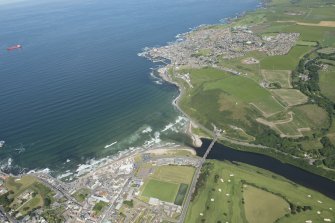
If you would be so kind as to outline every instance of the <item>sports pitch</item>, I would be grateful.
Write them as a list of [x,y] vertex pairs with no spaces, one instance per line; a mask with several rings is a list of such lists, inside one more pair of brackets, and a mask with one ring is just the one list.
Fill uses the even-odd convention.
[[142,191],[141,195],[150,198],[150,197],[159,199],[159,200],[167,202],[174,203],[180,206],[183,202],[188,190],[188,186],[191,182],[194,174],[195,168],[188,166],[174,166],[170,165],[168,166],[160,166],[156,168],[154,174],[147,179],[142,187]]
[[178,192],[179,186],[179,184],[175,183],[161,181],[153,179],[149,179],[149,180],[146,184],[144,189],[142,193],[142,196],[151,197],[159,199],[159,200],[173,203]]

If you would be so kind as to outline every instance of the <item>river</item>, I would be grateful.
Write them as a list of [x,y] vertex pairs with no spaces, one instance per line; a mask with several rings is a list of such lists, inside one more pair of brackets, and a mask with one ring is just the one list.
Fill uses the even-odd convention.
[[[306,171],[290,164],[283,163],[278,160],[271,157],[260,154],[237,150],[230,148],[219,143],[216,143],[213,147],[207,158],[212,159],[221,160],[221,161],[225,160],[233,162],[239,162],[262,168],[282,176],[292,181],[293,182],[319,192],[335,200],[335,182],[331,180],[315,174]],[[211,140],[206,139],[202,139],[203,143],[201,147],[196,149],[196,151],[198,156],[203,156],[203,155],[211,142]]]

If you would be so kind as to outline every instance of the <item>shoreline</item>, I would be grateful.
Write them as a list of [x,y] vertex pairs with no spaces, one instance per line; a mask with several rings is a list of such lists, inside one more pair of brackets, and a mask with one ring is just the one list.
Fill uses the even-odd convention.
[[158,69],[159,76],[165,81],[168,83],[175,85],[178,89],[179,94],[178,95],[172,102],[173,106],[187,118],[189,122],[188,127],[186,133],[188,135],[191,137],[193,146],[197,147],[198,148],[202,146],[201,136],[199,136],[196,134],[192,132],[192,127],[197,126],[196,122],[195,124],[193,120],[193,119],[180,108],[179,103],[180,100],[183,96],[185,92],[184,88],[179,84],[171,79],[169,75],[167,73],[167,68],[168,68],[170,64],[169,64],[162,68]]
[[[166,82],[170,84],[175,85],[178,89],[179,94],[178,95],[172,102],[172,103],[189,121],[193,127],[195,127],[199,128],[204,131],[209,135],[213,134],[211,130],[207,129],[206,127],[202,125],[192,118],[180,108],[179,103],[180,100],[183,96],[185,92],[184,88],[178,83],[172,80],[169,76],[166,72],[158,72],[160,77]],[[244,146],[255,147],[265,149],[272,149],[268,147],[261,145],[252,144],[234,139],[221,135],[221,137],[219,141],[222,140],[226,141],[233,144]],[[187,131],[191,133],[190,137],[193,139],[193,137],[197,140],[201,140],[201,138],[207,138],[209,137],[205,135],[201,136],[195,134],[191,131]],[[171,65],[172,64],[169,64],[164,67],[159,69],[165,69]],[[201,146],[197,146],[195,147],[199,147]]]
[[[220,139],[218,139],[218,143],[224,146],[227,146],[235,150],[247,152],[264,155],[268,157],[271,157],[283,163],[287,163],[292,165],[303,170],[331,180],[335,181],[334,179],[324,174],[318,172],[320,169],[309,164],[308,168],[304,165],[300,164],[299,161],[306,160],[299,157],[294,156],[290,154],[277,150],[273,148],[261,145],[252,144],[240,141],[226,137],[221,135]],[[198,123],[187,114],[181,109],[178,103],[183,96],[185,92],[184,88],[178,83],[174,81],[170,78],[169,74],[166,73],[167,69],[172,64],[168,64],[160,69],[166,72],[158,72],[160,77],[165,81],[170,84],[175,85],[178,89],[179,95],[171,102],[189,121],[191,126],[194,122],[196,126],[210,135],[212,132],[208,129],[202,125]],[[201,140],[201,145],[194,147],[201,148],[203,142],[201,138],[211,139],[207,136],[199,136],[193,133],[192,134],[192,130],[188,130],[188,134],[192,139]]]
[[[68,171],[75,173],[80,166],[93,165],[98,165],[105,162],[110,159],[114,160],[121,156],[125,156],[122,154],[127,154],[130,148],[118,152],[112,155],[110,155],[96,159],[97,158],[90,158],[81,163],[76,164],[76,169],[75,169],[60,171],[53,169],[49,169],[48,167],[44,168],[36,169],[26,169],[19,166],[16,174],[11,171],[8,171],[8,174],[13,175],[20,175],[33,172],[42,172],[50,174],[57,173],[53,176],[57,177],[64,174],[68,174]],[[192,139],[192,144],[196,147],[201,147],[202,142],[201,139],[201,134],[200,136],[192,132],[192,127],[193,128],[199,125],[179,107],[179,101],[183,96],[184,90],[177,82],[173,82],[169,77],[169,75],[159,75],[163,80],[171,84],[175,85],[178,89],[179,93],[177,97],[172,101],[173,106],[176,107],[179,112],[185,117],[186,117],[189,123],[187,127],[186,134]],[[247,12],[245,11],[236,14],[226,18],[224,18],[212,24],[201,24],[194,27],[189,30],[185,30],[186,32],[180,34],[176,34],[182,39],[184,34],[190,33],[203,28],[210,27],[214,25],[228,24],[232,22],[236,19],[243,16]],[[164,66],[170,65],[170,63],[165,61],[152,61],[155,62],[164,62]],[[252,9],[252,11],[259,8],[259,4],[255,9]],[[140,148],[144,145],[141,145],[135,148]],[[7,174],[7,169],[4,169],[6,172]],[[219,22],[222,20],[225,22]],[[173,42],[167,44],[173,44]]]
[[[247,142],[237,139],[231,138],[223,134],[218,141],[223,145],[226,145],[236,150],[250,152],[258,154],[262,154],[276,159],[284,163],[288,163],[312,173],[334,180],[335,178],[328,176],[333,174],[325,169],[312,165],[313,160],[302,157],[299,157],[276,149],[272,147]],[[158,54],[160,57],[158,61],[155,56],[150,54],[150,48],[146,48],[140,55],[153,62],[153,63],[162,62],[165,64],[158,69],[159,77],[168,83],[174,85],[178,88],[178,96],[171,102],[190,122],[187,133],[192,139],[194,145],[199,138],[211,138],[212,131],[201,124],[184,112],[179,103],[185,95],[185,92],[188,86],[185,86],[177,81],[172,79],[171,75],[168,71],[172,68],[178,66],[171,60],[170,56],[165,58]],[[187,32],[176,35],[177,40],[170,42],[163,46],[159,47],[160,48],[167,47],[185,41],[184,37],[188,34],[199,30],[222,25],[233,25],[235,21],[246,16],[247,10],[234,17],[227,18],[226,23],[205,25],[207,24],[200,25]],[[268,7],[267,2],[260,0],[258,7],[250,11],[257,11],[261,9],[267,9]],[[205,133],[200,136],[192,133],[192,126],[193,126],[203,131]],[[200,65],[199,68],[206,67]],[[157,50],[153,47],[154,52]],[[182,66],[181,62],[180,66]]]

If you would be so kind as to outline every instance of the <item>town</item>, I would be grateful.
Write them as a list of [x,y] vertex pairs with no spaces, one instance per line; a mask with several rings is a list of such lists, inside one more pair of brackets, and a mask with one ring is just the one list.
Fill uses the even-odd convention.
[[[186,147],[175,146],[171,148],[164,147],[133,153],[107,162],[103,165],[95,168],[71,182],[64,182],[45,173],[37,172],[22,176],[11,176],[1,172],[0,189],[1,203],[6,210],[0,209],[0,222],[49,222],[53,219],[57,222],[159,222],[165,221],[170,222],[177,222],[182,212],[184,202],[190,184],[196,169],[201,167],[201,159],[195,155],[194,150]],[[170,185],[166,190],[171,190],[171,197],[161,197],[155,190],[156,185]],[[2,201],[7,200],[8,204]],[[41,198],[40,200],[34,198]]]
[[218,58],[226,59],[230,59],[244,56],[247,52],[256,51],[264,52],[269,56],[280,55],[284,55],[288,53],[290,49],[294,46],[299,37],[299,33],[281,33],[265,36],[258,36],[253,32],[251,27],[245,26],[226,27],[212,28],[204,26],[194,31],[186,33],[180,36],[179,41],[163,47],[147,49],[142,55],[154,61],[160,61],[162,58],[170,61],[173,66],[185,66],[195,68],[218,64]]

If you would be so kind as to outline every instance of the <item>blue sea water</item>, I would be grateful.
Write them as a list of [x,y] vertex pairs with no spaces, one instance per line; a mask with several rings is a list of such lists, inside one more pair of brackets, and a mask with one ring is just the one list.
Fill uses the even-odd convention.
[[[233,16],[244,11],[256,8],[258,0],[70,0],[40,0],[0,1],[0,140],[6,140],[5,147],[0,149],[0,161],[3,168],[10,170],[26,168],[26,170],[49,168],[54,171],[75,168],[79,164],[93,158],[97,159],[151,141],[183,141],[187,140],[183,135],[175,132],[171,124],[180,121],[180,113],[170,104],[178,93],[176,87],[168,84],[162,84],[150,75],[151,70],[155,65],[149,61],[136,55],[145,47],[160,46],[175,40],[175,36],[201,24],[218,23],[220,19]],[[6,48],[15,44],[23,44],[22,49],[7,52]],[[108,148],[104,146],[117,142]]]

